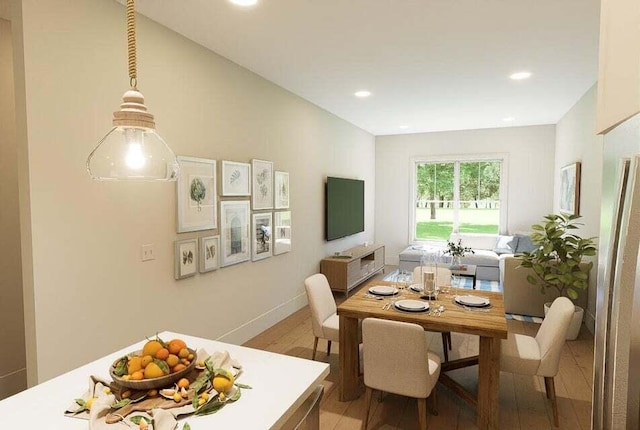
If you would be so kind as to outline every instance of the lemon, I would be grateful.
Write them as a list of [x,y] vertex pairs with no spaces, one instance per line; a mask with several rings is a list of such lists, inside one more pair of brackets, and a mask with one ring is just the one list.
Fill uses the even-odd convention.
[[153,357],[155,357],[157,352],[164,347],[163,346],[158,340],[150,340],[144,345],[142,353],[143,356],[149,355]]
[[234,382],[234,377],[229,373],[225,375],[219,374],[215,376],[212,381],[213,386],[215,390],[219,393],[227,393],[233,388]]
[[85,403],[87,409],[90,410],[92,406],[92,405],[96,399],[95,397],[90,397]]
[[146,355],[142,357],[141,365],[143,369],[144,368],[150,363],[153,361],[153,357],[150,355]]
[[160,377],[164,375],[164,373],[162,370],[156,363],[153,362],[148,364],[146,368],[144,370],[144,377],[147,379],[151,379]]
[[131,375],[136,372],[142,369],[143,368],[142,363],[142,357],[135,356],[135,357],[130,358],[127,365],[127,371],[129,375]]

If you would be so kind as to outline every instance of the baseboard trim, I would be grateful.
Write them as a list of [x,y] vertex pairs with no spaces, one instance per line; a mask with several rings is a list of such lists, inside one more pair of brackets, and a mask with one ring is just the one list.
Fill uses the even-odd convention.
[[17,393],[27,388],[27,383],[26,368],[23,368],[12,372],[6,375],[0,376],[0,400],[4,399]]
[[217,340],[240,345],[281,321],[308,304],[306,293],[302,293],[249,321],[217,338]]

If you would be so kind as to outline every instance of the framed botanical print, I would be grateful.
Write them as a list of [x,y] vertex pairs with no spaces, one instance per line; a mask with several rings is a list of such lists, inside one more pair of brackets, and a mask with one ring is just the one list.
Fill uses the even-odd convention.
[[275,196],[275,200],[274,205],[275,209],[285,209],[289,208],[289,173],[281,171],[275,171],[274,177],[275,187],[274,192]]
[[560,197],[559,208],[562,213],[579,215],[580,191],[581,162],[577,162],[561,168],[560,189]]
[[217,236],[200,237],[200,261],[199,268],[200,274],[218,269],[220,257],[220,237]]
[[227,266],[250,260],[251,256],[250,239],[250,232],[249,228],[250,221],[249,217],[250,209],[249,200],[243,201],[222,201],[220,205],[221,207],[221,227],[220,236],[221,266]]
[[247,163],[244,163],[222,160],[222,173],[221,177],[222,185],[222,196],[250,196],[251,192],[251,165]]
[[253,210],[272,209],[273,207],[273,162],[254,159],[252,162],[252,194]]
[[176,184],[177,196],[177,233],[195,231],[213,229],[217,227],[216,210],[216,160],[179,156],[177,158],[181,170]]
[[181,279],[193,276],[197,273],[197,239],[188,239],[188,240],[175,241],[175,279]]
[[252,259],[254,261],[261,260],[270,257],[272,254],[272,215],[270,211],[266,213],[254,213],[253,216],[252,228],[253,234]]
[[273,251],[274,255],[277,255],[291,251],[291,211],[282,211],[278,212],[274,212],[274,226],[272,230],[273,242]]

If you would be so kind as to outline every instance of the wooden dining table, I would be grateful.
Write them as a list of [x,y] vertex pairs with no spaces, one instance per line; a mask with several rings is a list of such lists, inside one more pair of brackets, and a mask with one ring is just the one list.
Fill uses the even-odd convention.
[[[442,364],[442,371],[439,381],[451,389],[469,403],[477,408],[477,424],[480,429],[497,429],[499,424],[499,395],[500,353],[501,339],[507,338],[507,326],[502,293],[473,290],[458,291],[458,294],[466,294],[490,298],[490,307],[476,309],[468,308],[455,304],[453,300],[455,292],[446,295],[440,294],[437,301],[431,301],[431,309],[436,309],[442,305],[445,310],[438,316],[427,313],[405,312],[398,310],[393,306],[383,309],[384,305],[399,299],[419,299],[419,294],[403,288],[396,296],[376,300],[367,294],[370,287],[378,285],[394,285],[390,282],[374,280],[340,304],[337,309],[340,322],[339,342],[340,388],[340,397],[343,402],[358,398],[362,391],[359,382],[359,325],[358,321],[370,317],[418,324],[428,331],[441,332],[455,332],[479,336],[479,355],[450,361]],[[448,376],[445,372],[478,363],[478,394],[471,393]]]

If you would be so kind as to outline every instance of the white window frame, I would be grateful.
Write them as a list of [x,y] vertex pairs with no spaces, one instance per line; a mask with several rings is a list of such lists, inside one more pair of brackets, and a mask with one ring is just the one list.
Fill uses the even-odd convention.
[[[410,182],[409,186],[410,190],[409,209],[409,242],[414,243],[440,245],[444,241],[419,239],[416,236],[416,206],[417,164],[425,163],[468,162],[497,161],[501,161],[499,203],[500,203],[499,226],[499,233],[504,235],[507,231],[508,212],[507,208],[508,200],[508,154],[504,153],[489,153],[485,154],[462,154],[421,157],[412,157],[410,160]],[[459,164],[454,164],[454,205],[459,205]]]

